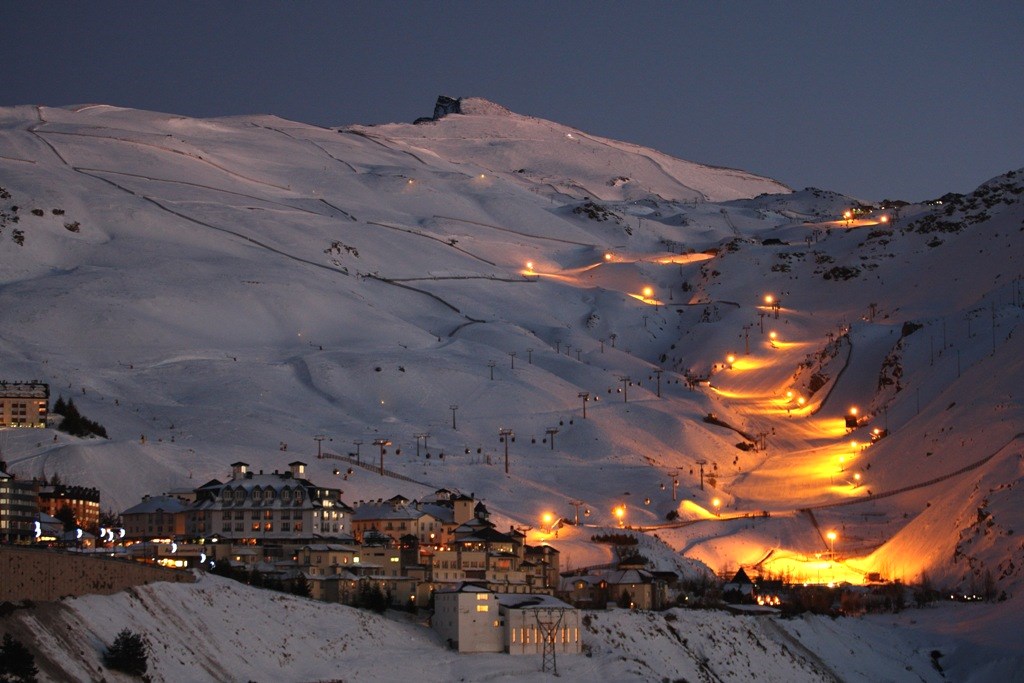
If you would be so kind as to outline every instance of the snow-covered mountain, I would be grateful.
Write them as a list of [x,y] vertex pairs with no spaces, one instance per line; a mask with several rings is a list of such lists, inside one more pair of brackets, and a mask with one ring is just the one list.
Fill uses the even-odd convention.
[[[742,565],[789,576],[859,581],[867,574],[967,588],[990,580],[1009,594],[1019,593],[1024,509],[1019,496],[1022,467],[1021,342],[1024,172],[1010,172],[945,203],[886,209],[819,189],[797,191],[753,174],[701,165],[509,111],[485,100],[466,99],[457,113],[424,123],[323,129],[266,116],[204,120],[104,106],[0,109],[0,350],[0,379],[42,379],[110,432],[110,440],[72,438],[52,431],[0,431],[0,447],[12,470],[23,477],[42,473],[101,488],[105,507],[123,509],[145,495],[223,475],[235,459],[273,470],[298,457],[309,461],[312,480],[341,486],[347,502],[449,486],[476,493],[504,524],[534,524],[545,509],[571,518],[570,500],[585,500],[588,524],[613,525],[612,506],[626,503],[628,525],[650,527],[678,515],[679,524],[657,530],[661,562],[683,566],[685,557],[717,570]],[[316,461],[314,435],[326,434],[325,451],[377,456],[373,438],[392,439],[385,466],[424,483],[421,487],[359,471],[342,482],[330,460]],[[558,542],[570,566],[606,561],[587,528],[564,528]],[[514,429],[508,477],[498,428]],[[856,404],[862,425],[848,435],[843,420]],[[710,381],[688,389],[685,372]],[[417,433],[431,434],[417,460]],[[871,445],[875,427],[890,435]]]

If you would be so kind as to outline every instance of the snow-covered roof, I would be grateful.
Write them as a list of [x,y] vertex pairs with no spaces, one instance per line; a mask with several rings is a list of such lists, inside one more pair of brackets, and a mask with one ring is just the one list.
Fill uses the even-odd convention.
[[141,502],[122,512],[122,515],[147,514],[162,512],[170,514],[182,513],[188,510],[190,507],[177,498],[168,496],[152,496],[145,499]]
[[550,595],[540,594],[497,593],[498,602],[501,607],[508,609],[543,609],[558,608],[575,609],[570,605]]

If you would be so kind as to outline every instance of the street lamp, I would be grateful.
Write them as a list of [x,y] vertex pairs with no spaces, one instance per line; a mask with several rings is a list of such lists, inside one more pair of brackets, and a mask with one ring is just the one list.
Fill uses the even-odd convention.
[[618,525],[620,528],[624,526],[624,519],[626,512],[626,508],[625,504],[621,504],[613,509],[613,513],[617,520]]
[[837,538],[837,534],[834,530],[830,530],[826,536],[830,543],[830,551],[831,559],[834,560],[835,558],[835,550],[834,552],[835,541]]
[[583,419],[587,419],[586,409],[586,405],[589,400],[590,395],[589,392],[578,392],[578,398],[581,398],[583,403]]
[[733,369],[733,363],[735,362],[736,358],[734,354],[729,354],[726,358],[727,365],[728,369]]
[[456,410],[460,407],[456,404],[450,404],[449,407],[452,413],[452,429],[457,431],[456,422]]
[[720,508],[722,503],[721,499],[716,497],[712,501],[712,505],[715,511],[715,514],[720,517]]

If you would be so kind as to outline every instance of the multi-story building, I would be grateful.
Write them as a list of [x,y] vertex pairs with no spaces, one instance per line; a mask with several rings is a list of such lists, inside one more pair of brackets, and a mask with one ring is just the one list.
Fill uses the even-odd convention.
[[550,653],[555,654],[579,654],[582,650],[580,635],[581,618],[579,610],[549,595],[530,594],[520,595],[492,591],[480,584],[464,583],[435,592],[435,609],[431,623],[450,648],[463,652],[505,652],[513,655]]
[[181,539],[186,537],[186,523],[189,511],[188,506],[176,498],[167,496],[145,496],[140,503],[122,512],[121,516],[126,540],[133,541],[141,541],[155,539]]
[[7,464],[0,460],[0,541],[10,543],[31,541],[34,536],[35,522],[38,518],[38,511],[34,483],[30,480],[19,480],[6,471]]
[[198,499],[194,506],[197,516],[201,513],[206,535],[233,540],[245,539],[258,542],[341,538],[349,534],[352,509],[341,502],[339,489],[317,487],[305,478],[306,463],[296,461],[289,464],[289,471],[266,474],[251,472],[247,463],[237,462],[232,465],[232,478],[223,484],[211,482],[198,491]]
[[15,427],[45,427],[49,408],[49,384],[35,381],[27,382],[12,382],[0,381],[0,426]]
[[369,534],[387,536],[398,543],[406,536],[414,537],[419,544],[430,547],[450,545],[454,540],[456,528],[476,518],[486,519],[487,513],[486,508],[471,496],[455,493],[443,488],[434,493],[434,500],[411,501],[399,495],[387,500],[357,502],[352,522],[352,532],[360,541]]
[[98,489],[87,487],[39,483],[37,487],[38,509],[52,516],[57,517],[59,512],[64,508],[70,509],[78,526],[95,534],[99,526],[100,512],[100,493]]

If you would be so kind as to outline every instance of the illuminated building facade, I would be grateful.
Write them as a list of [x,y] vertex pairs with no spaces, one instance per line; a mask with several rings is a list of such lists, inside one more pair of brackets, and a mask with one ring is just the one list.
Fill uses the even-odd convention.
[[49,384],[34,381],[28,382],[12,382],[0,381],[0,426],[11,427],[32,427],[41,428],[46,426],[49,406]]

